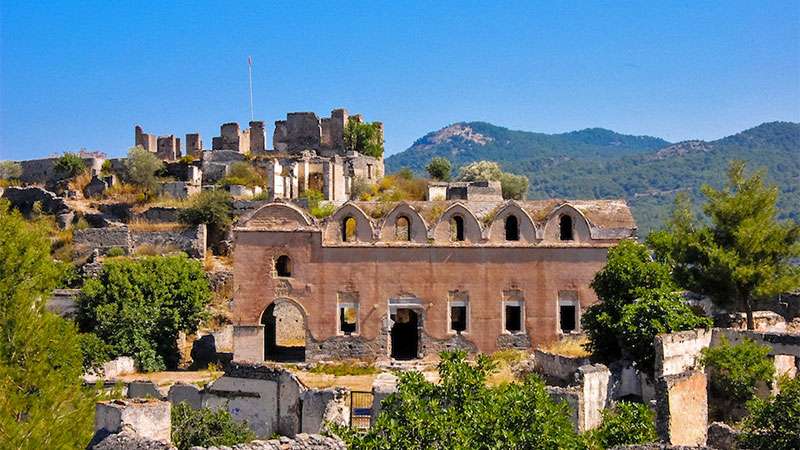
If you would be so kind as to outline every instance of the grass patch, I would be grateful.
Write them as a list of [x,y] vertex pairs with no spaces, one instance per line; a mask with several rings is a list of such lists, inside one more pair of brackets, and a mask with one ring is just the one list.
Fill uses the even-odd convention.
[[158,245],[146,243],[139,246],[134,249],[134,254],[137,256],[159,256],[176,253],[182,252],[181,249],[173,245]]
[[522,350],[508,349],[495,351],[491,356],[492,360],[499,364],[504,364],[512,366],[520,362],[528,357],[528,352]]
[[540,349],[546,352],[563,356],[581,358],[592,356],[584,347],[588,340],[585,336],[580,336],[578,337],[565,337],[559,340],[540,347]]
[[341,363],[334,363],[318,364],[309,370],[310,373],[321,374],[325,374],[337,376],[347,376],[370,375],[380,373],[380,370],[369,364],[358,362],[345,362]]

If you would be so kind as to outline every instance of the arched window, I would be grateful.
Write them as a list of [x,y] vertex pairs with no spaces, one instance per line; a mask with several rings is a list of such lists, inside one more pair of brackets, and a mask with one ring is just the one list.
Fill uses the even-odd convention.
[[411,235],[410,222],[408,218],[404,216],[397,217],[395,224],[395,240],[400,241],[411,241]]
[[275,270],[278,277],[291,277],[291,269],[292,271],[291,263],[291,259],[286,255],[280,255],[275,262]]
[[461,216],[456,215],[451,218],[450,223],[451,237],[451,241],[464,241],[464,222]]
[[356,241],[356,234],[357,224],[355,218],[351,217],[346,217],[342,222],[342,226],[341,230],[343,242],[352,242]]
[[505,221],[505,239],[508,241],[519,241],[519,226],[517,217],[513,215],[509,215]]
[[573,240],[573,221],[571,216],[567,215],[562,215],[560,218],[560,240],[565,241],[569,241]]

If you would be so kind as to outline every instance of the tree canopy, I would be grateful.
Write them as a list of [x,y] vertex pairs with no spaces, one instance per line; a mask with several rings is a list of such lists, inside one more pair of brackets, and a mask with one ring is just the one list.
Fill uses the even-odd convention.
[[141,187],[151,194],[156,192],[158,185],[158,181],[157,172],[162,168],[163,164],[156,155],[140,146],[129,148],[125,162],[126,174],[126,179],[132,183]]
[[656,334],[710,327],[710,319],[698,316],[684,303],[682,297],[677,294],[667,266],[652,259],[647,248],[642,244],[625,239],[609,250],[606,266],[596,274],[591,284],[601,302],[591,305],[582,316],[582,326],[588,337],[587,349],[601,361],[610,362],[623,357],[633,359],[643,371],[651,372],[654,364],[653,342]]
[[800,257],[800,224],[792,220],[777,221],[778,188],[765,184],[762,170],[746,177],[744,161],[733,161],[729,167],[727,184],[719,190],[705,184],[702,189],[707,202],[702,206],[704,216],[701,221],[693,214],[691,202],[685,197],[677,202],[672,218],[664,230],[653,233],[647,240],[655,249],[658,258],[671,265],[676,281],[683,287],[708,296],[719,306],[746,312],[748,329],[754,329],[752,310],[754,300],[800,289],[800,267],[791,263],[792,259]]
[[523,175],[517,175],[502,171],[498,163],[490,161],[478,161],[461,167],[457,179],[459,181],[500,181],[502,189],[503,198],[520,200],[524,199],[528,188],[528,178]]
[[91,437],[94,394],[82,386],[82,359],[77,333],[73,324],[45,310],[44,306],[59,277],[59,272],[50,256],[50,245],[47,233],[40,224],[25,221],[17,211],[9,212],[7,202],[0,200],[0,439],[7,448],[83,448]]
[[176,341],[179,332],[194,333],[204,316],[204,310],[211,298],[211,291],[200,262],[182,256],[158,256],[135,259],[121,258],[106,261],[99,276],[85,282],[79,301],[79,322],[83,331],[94,333],[111,347],[112,356],[132,356],[143,371],[154,371],[176,367],[179,357]]
[[359,121],[354,117],[350,117],[344,129],[344,143],[347,150],[358,152],[362,154],[376,158],[382,158],[384,151],[384,143],[382,130],[382,126],[379,122],[367,123],[363,123]]
[[449,181],[451,177],[452,166],[449,160],[443,157],[433,157],[426,167],[426,170],[432,179],[440,181]]
[[366,434],[341,428],[335,430],[352,449],[513,449],[526,448],[549,449],[571,449],[584,448],[583,440],[573,429],[566,404],[554,402],[549,396],[542,381],[533,374],[522,382],[507,384],[496,387],[486,387],[486,377],[494,368],[494,364],[486,356],[479,356],[474,364],[467,363],[465,351],[443,352],[438,368],[440,379],[438,384],[427,381],[420,372],[405,372],[400,374],[397,392],[386,398],[382,404],[383,410]]

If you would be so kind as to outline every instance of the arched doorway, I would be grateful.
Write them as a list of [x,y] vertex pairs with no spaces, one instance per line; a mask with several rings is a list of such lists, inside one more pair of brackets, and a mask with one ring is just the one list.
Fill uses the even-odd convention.
[[399,308],[391,314],[392,325],[391,332],[391,357],[398,360],[408,360],[418,358],[419,338],[419,318],[418,314],[415,310],[408,308]]
[[264,326],[264,356],[265,360],[281,362],[300,362],[305,361],[305,337],[306,333],[305,316],[301,308],[289,300],[276,300],[267,307],[261,316],[261,322]]

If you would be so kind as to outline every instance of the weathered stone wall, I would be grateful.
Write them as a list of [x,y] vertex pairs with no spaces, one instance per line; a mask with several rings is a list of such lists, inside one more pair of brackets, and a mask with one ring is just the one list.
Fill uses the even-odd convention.
[[691,370],[697,366],[697,359],[700,355],[701,350],[710,346],[712,339],[712,330],[696,329],[698,330],[685,331],[659,335],[655,339],[655,377],[679,374]]
[[770,355],[792,355],[800,359],[800,334],[775,333],[773,332],[765,333],[754,331],[727,329],[715,328],[713,333],[712,346],[718,345],[724,335],[732,345],[740,342],[746,338],[750,339],[760,344],[770,347]]
[[58,196],[54,193],[38,187],[16,187],[12,186],[5,189],[2,194],[2,198],[7,199],[12,207],[19,210],[24,214],[30,214],[34,206],[37,202],[41,205],[43,213],[58,215],[69,213],[69,208],[63,198]]
[[141,218],[150,223],[173,223],[178,222],[178,216],[181,209],[174,207],[151,207],[141,213]]
[[149,245],[161,247],[173,247],[186,253],[191,257],[204,259],[206,250],[206,226],[203,224],[191,226],[182,230],[168,231],[131,231],[131,240],[134,250],[143,245]]
[[203,147],[202,136],[198,133],[189,133],[185,135],[186,145],[186,154],[195,157],[199,157],[202,155]]
[[143,438],[170,443],[171,439],[170,420],[171,403],[149,400],[114,400],[96,403],[95,422],[95,432],[101,434],[118,433],[124,430],[132,432]]
[[[59,176],[55,169],[55,165],[59,157],[37,159],[21,161],[16,161],[20,164],[22,171],[20,181],[24,184],[47,184],[58,180]],[[87,169],[99,172],[105,159],[94,157],[82,158]]]
[[578,358],[565,356],[546,352],[537,348],[533,353],[534,363],[534,371],[540,374],[549,383],[557,385],[575,384],[576,375],[580,367],[591,363],[588,358]]
[[662,441],[674,445],[700,446],[706,444],[708,412],[706,374],[700,371],[691,371],[679,374],[663,376],[657,380],[656,385],[657,415],[656,428]]
[[90,228],[79,230],[75,230],[73,234],[73,243],[77,249],[90,252],[96,250],[103,254],[107,253],[112,248],[120,248],[127,254],[132,252],[132,242],[130,233],[127,226],[119,226],[121,227]]
[[47,301],[46,306],[47,310],[66,318],[73,318],[78,311],[77,298],[80,293],[80,289],[55,289],[50,299]]

